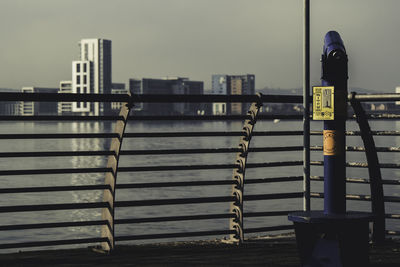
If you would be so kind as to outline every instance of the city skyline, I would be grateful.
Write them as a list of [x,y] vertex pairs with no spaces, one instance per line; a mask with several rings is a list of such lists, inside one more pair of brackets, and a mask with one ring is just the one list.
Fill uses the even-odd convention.
[[[211,74],[232,74],[253,73],[257,77],[256,84],[257,90],[266,86],[273,88],[300,88],[302,83],[302,1],[260,0],[247,1],[207,0],[200,1],[186,0],[118,1],[114,3],[106,1],[48,1],[5,0],[0,3],[0,32],[3,38],[0,59],[1,87],[19,89],[25,86],[57,87],[59,81],[70,79],[70,62],[79,59],[75,48],[79,40],[89,38],[105,38],[113,41],[113,81],[128,83],[129,78],[157,78],[167,76],[179,76],[204,81],[206,90],[211,89]],[[400,57],[395,53],[400,39],[396,29],[400,22],[397,12],[400,8],[400,0],[375,1],[369,0],[336,1],[320,0],[311,2],[311,85],[319,85],[320,59],[324,34],[330,30],[337,30],[344,40],[349,56],[349,87],[358,87],[386,92],[393,92],[399,84]]]

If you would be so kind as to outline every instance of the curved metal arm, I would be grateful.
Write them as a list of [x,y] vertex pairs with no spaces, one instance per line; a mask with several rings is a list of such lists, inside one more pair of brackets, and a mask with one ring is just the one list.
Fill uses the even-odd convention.
[[381,173],[377,152],[372,134],[365,112],[360,102],[353,97],[357,94],[353,91],[349,100],[356,116],[357,121],[361,132],[361,137],[363,141],[368,165],[369,178],[370,182],[371,200],[372,211],[376,217],[373,224],[372,240],[376,243],[382,243],[385,239],[385,214],[384,197]]
[[231,202],[230,211],[234,216],[234,218],[230,219],[230,230],[237,232],[230,236],[230,241],[240,244],[244,241],[243,222],[243,198],[244,186],[245,172],[247,160],[248,151],[254,128],[260,109],[262,105],[261,99],[261,95],[259,92],[258,95],[260,100],[252,104],[247,114],[251,116],[251,118],[245,120],[244,125],[242,130],[244,134],[240,139],[239,144],[239,148],[241,151],[237,153],[235,163],[238,166],[233,171],[232,179],[236,182],[232,187],[232,196],[234,196],[235,200],[234,202]]
[[114,152],[114,155],[108,156],[107,167],[112,169],[112,172],[106,173],[105,182],[106,185],[109,185],[109,189],[104,190],[103,197],[103,202],[106,202],[110,205],[106,208],[103,208],[102,212],[102,216],[103,220],[107,220],[108,224],[103,226],[101,230],[101,236],[107,238],[109,242],[104,242],[101,244],[103,250],[108,251],[113,250],[115,246],[114,231],[114,215],[115,189],[117,178],[118,165],[120,152],[122,144],[123,137],[128,119],[128,116],[132,107],[132,101],[131,95],[127,103],[123,103],[120,111],[119,116],[123,117],[123,120],[118,120],[116,123],[115,130],[114,132],[118,134],[118,137],[112,139],[110,150]]

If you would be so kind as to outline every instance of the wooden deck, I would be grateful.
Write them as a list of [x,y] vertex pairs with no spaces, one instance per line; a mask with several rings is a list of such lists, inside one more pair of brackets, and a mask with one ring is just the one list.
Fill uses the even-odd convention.
[[[109,255],[93,251],[91,248],[83,249],[55,250],[22,252],[10,254],[0,254],[0,266],[119,266],[232,266],[300,266],[295,243],[293,239],[267,240],[249,240],[240,247],[224,243],[220,241],[203,241],[170,243],[145,245],[117,246],[115,251]],[[400,266],[400,242],[391,241],[380,247],[371,247],[370,254],[371,266]]]

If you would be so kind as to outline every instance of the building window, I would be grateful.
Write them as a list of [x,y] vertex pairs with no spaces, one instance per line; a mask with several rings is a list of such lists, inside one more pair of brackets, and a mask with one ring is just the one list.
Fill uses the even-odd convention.
[[81,102],[77,102],[77,108],[81,108]]
[[86,72],[87,72],[87,65],[85,62],[83,65],[83,71]]
[[91,93],[87,91],[87,87],[85,87],[87,86],[83,87],[83,92],[86,93]]
[[80,79],[80,75],[77,75],[76,78],[76,83],[79,84],[81,83]]
[[79,73],[80,71],[80,64],[78,64],[80,63],[76,64],[76,72]]
[[83,84],[86,84],[87,82],[87,75],[84,75],[83,78]]

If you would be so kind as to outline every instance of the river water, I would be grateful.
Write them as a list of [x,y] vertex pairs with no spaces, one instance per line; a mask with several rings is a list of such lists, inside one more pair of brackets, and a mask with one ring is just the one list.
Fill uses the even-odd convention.
[[[38,139],[36,140],[0,140],[1,152],[105,150],[109,149],[110,141],[105,139]],[[237,147],[239,137],[190,137],[186,138],[125,138],[122,150],[135,149],[222,148]],[[0,133],[87,133],[112,132],[115,124],[107,122],[0,122]],[[116,195],[117,200],[133,200],[225,196],[230,195],[230,186],[209,186],[139,189],[119,189]],[[80,157],[0,158],[0,170],[59,168],[75,168],[106,167],[106,156],[82,156]],[[214,220],[116,225],[116,236],[161,233],[228,229],[229,223],[227,219]],[[57,192],[13,194],[2,194],[0,198],[0,206],[65,203],[98,202],[102,200],[102,190],[94,191]],[[232,170],[193,170],[185,171],[118,173],[118,183],[132,183],[205,180],[231,180]],[[234,152],[224,154],[206,154],[145,156],[141,155],[120,157],[120,166],[183,165],[188,164],[232,164],[236,158]],[[116,219],[183,215],[229,213],[229,203],[121,208],[116,210]],[[0,188],[69,185],[104,184],[104,173],[92,174],[1,176]],[[100,237],[100,227],[92,226],[0,232],[0,243],[9,243],[29,241]],[[101,209],[75,210],[14,213],[4,213],[1,217],[1,225],[52,222],[97,220],[101,218]],[[225,131],[241,131],[242,122],[135,122],[128,123],[126,132]],[[251,201],[245,203],[245,212],[284,210],[302,210],[302,199]],[[259,194],[293,192],[302,192],[302,182],[286,182],[282,183],[250,184],[245,186],[245,194]],[[302,165],[289,167],[255,168],[246,170],[246,179],[302,175]],[[286,152],[249,153],[248,163],[302,160],[302,151]],[[302,136],[253,137],[251,147],[284,146],[302,146]],[[270,121],[259,121],[256,126],[256,131],[301,130],[302,121],[281,121],[277,124]],[[290,224],[285,216],[279,217],[261,217],[244,219],[245,227],[249,228]],[[372,130],[400,130],[400,125],[393,121],[370,122]],[[400,146],[400,137],[375,137],[376,146]],[[347,184],[347,193],[369,194],[369,185]],[[370,211],[370,202],[348,201],[348,210]],[[399,153],[379,153],[380,163],[398,163],[400,158]],[[358,178],[368,178],[367,169],[347,168],[347,177]],[[383,179],[399,179],[400,173],[399,169],[382,169]],[[365,162],[365,154],[360,152],[347,152],[347,161]],[[385,194],[399,196],[399,186],[384,186]],[[392,213],[400,213],[400,205],[393,203],[386,203],[386,211]],[[347,137],[347,145],[362,145],[361,137]],[[400,223],[388,219],[388,229],[400,231]],[[323,202],[319,199],[312,199],[312,209],[322,209]],[[322,182],[312,182],[312,192],[322,192]],[[311,145],[322,145],[322,136],[311,136]],[[312,166],[311,175],[323,175],[323,167]],[[322,152],[311,152],[311,160],[323,160]],[[322,130],[322,122],[312,122],[311,126],[312,130]],[[355,122],[348,122],[347,130],[359,130]]]

